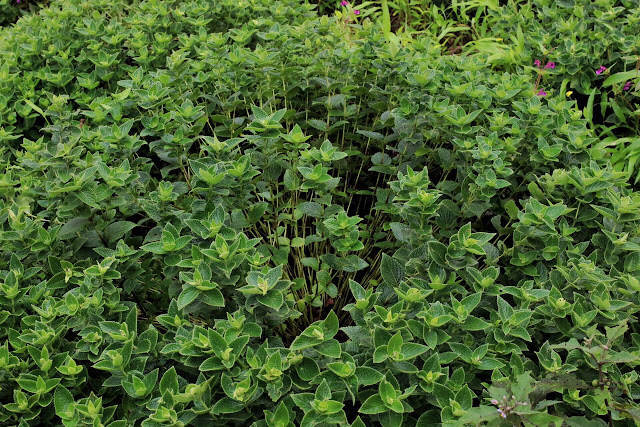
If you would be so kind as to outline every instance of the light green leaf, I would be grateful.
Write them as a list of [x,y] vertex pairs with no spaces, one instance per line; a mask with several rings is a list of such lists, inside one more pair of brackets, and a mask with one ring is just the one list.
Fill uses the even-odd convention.
[[631,71],[622,72],[610,75],[602,84],[602,87],[606,87],[610,86],[640,77],[640,72],[636,70]]
[[69,405],[75,403],[72,395],[66,387],[59,385],[56,389],[54,396],[54,404],[56,415],[60,416],[61,418],[66,419],[67,417],[63,415],[68,411]]

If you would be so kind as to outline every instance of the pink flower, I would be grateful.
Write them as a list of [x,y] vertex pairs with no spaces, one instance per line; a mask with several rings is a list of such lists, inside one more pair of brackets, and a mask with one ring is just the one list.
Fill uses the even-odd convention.
[[541,90],[537,93],[537,96],[546,96],[547,94],[543,89],[539,89]]
[[342,0],[340,4],[342,6],[348,6],[349,3],[345,0]]
[[602,66],[597,70],[594,72],[598,75],[599,75],[603,73],[603,72],[607,70],[607,68],[603,66]]
[[537,58],[534,62],[534,65],[538,66],[536,67],[541,67],[541,61],[538,59]]
[[360,11],[358,10],[354,10],[354,14],[357,15],[361,14],[360,13]]
[[554,62],[550,62],[546,64],[545,69],[553,69],[555,68],[555,64]]
[[499,403],[496,399],[492,399],[491,402],[492,404],[497,405]]
[[625,84],[624,89],[625,91],[630,90],[630,89],[632,85],[631,81],[627,81]]

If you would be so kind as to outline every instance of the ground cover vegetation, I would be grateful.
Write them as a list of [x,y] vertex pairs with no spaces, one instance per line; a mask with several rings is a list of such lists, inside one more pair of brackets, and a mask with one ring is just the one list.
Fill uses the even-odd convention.
[[412,3],[310,4],[286,0],[159,1],[58,0],[0,29],[0,400],[1,425],[127,426],[245,425],[264,426],[466,426],[627,426],[639,423],[640,328],[637,322],[640,287],[640,194],[637,190],[637,56],[640,13],[635,2],[531,2],[429,4],[430,25],[402,13],[418,10]]

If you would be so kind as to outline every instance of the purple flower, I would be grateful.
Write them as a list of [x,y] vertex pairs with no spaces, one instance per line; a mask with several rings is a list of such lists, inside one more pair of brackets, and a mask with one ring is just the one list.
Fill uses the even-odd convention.
[[340,4],[342,6],[348,6],[349,3],[345,0],[342,0]]
[[507,415],[500,409],[498,409],[497,412],[500,413],[501,417],[505,419],[507,418]]
[[497,405],[499,403],[498,400],[494,399],[492,399],[491,402],[492,404]]
[[537,96],[542,96],[542,97],[547,95],[547,94],[543,89],[539,89],[541,90],[537,93]]
[[630,90],[630,89],[632,85],[631,81],[627,81],[625,84],[624,89],[625,91]]
[[538,59],[537,58],[534,62],[534,65],[538,66],[536,67],[541,67],[541,61]]
[[603,73],[603,72],[607,70],[607,68],[603,66],[602,66],[597,70],[594,72],[598,75],[599,75]]
[[546,64],[545,69],[553,69],[555,68],[555,64],[554,62],[550,62]]
[[358,10],[354,10],[354,14],[357,15],[361,14],[360,13],[360,11]]

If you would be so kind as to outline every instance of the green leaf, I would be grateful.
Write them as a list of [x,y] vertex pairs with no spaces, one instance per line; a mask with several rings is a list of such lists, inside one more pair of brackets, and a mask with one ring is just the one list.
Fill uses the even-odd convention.
[[433,384],[434,390],[433,388],[433,393],[438,403],[438,406],[443,409],[449,407],[450,403],[449,404],[450,399],[455,401],[455,396],[453,392],[447,387],[438,383]]
[[640,354],[636,354],[625,351],[620,352],[612,353],[607,354],[602,363],[621,363],[636,364],[640,363]]
[[514,314],[514,310],[502,297],[498,296],[497,299],[498,309],[498,313],[500,318],[503,323],[508,323],[511,319]]
[[318,376],[320,372],[317,362],[311,358],[305,357],[300,364],[296,365],[296,371],[302,380],[309,382]]
[[82,231],[89,222],[89,219],[85,217],[77,217],[70,220],[63,225],[58,234],[59,239],[64,239],[72,237],[77,233]]
[[226,368],[220,359],[216,356],[212,356],[203,361],[199,366],[199,370],[203,372],[221,370],[225,370]]
[[599,92],[595,87],[591,92],[588,99],[587,104],[587,106],[583,109],[583,113],[585,118],[588,122],[593,123],[592,121],[593,117],[593,107],[596,93],[600,93]]
[[75,403],[72,395],[66,387],[59,385],[56,389],[54,396],[54,404],[56,415],[57,415],[64,419],[67,419],[66,413],[67,413],[69,405]]
[[297,393],[290,396],[296,406],[300,407],[304,412],[309,412],[313,410],[311,404],[315,398],[314,394],[310,393]]
[[365,414],[375,414],[382,413],[388,411],[388,410],[379,394],[374,394],[365,401],[360,408],[359,412]]
[[200,293],[201,292],[194,287],[188,287],[182,291],[178,298],[177,302],[177,306],[180,310],[184,308],[194,301],[195,301]]
[[289,425],[289,411],[282,400],[277,407],[274,413],[273,418],[273,422],[276,427],[285,427]]
[[[402,427],[404,420],[402,413],[398,413],[390,411],[379,415],[379,420],[382,427]],[[401,406],[408,405],[405,403],[395,402]],[[403,407],[403,411],[404,413],[407,408]],[[393,33],[388,33],[392,36],[396,35]],[[399,406],[396,405],[396,409],[399,409]],[[407,413],[412,411],[406,410]]]
[[385,361],[388,358],[389,354],[387,350],[388,346],[386,345],[381,345],[376,348],[373,355],[373,362],[376,363],[381,363]]
[[621,72],[611,75],[602,83],[602,87],[606,87],[610,86],[640,77],[640,73],[636,70],[632,70],[634,71]]
[[284,298],[282,292],[273,290],[269,292],[265,295],[257,295],[257,301],[266,306],[274,309],[275,310],[279,310],[284,303]]
[[381,274],[385,283],[393,287],[397,287],[404,278],[404,267],[400,262],[384,253],[383,252],[381,263]]
[[157,368],[150,372],[151,373],[146,374],[143,381],[147,391],[150,392],[154,389],[156,385],[159,372],[159,368]]
[[224,307],[225,305],[224,298],[221,292],[217,289],[209,289],[211,290],[201,291],[200,294],[200,299],[206,304],[210,306],[217,307]]
[[171,393],[172,395],[177,394],[179,390],[179,386],[176,371],[173,366],[167,370],[162,377],[160,381],[159,388],[161,395],[167,392]]
[[326,379],[323,379],[323,380],[316,390],[315,395],[315,399],[322,400],[328,400],[330,399],[332,395],[330,387]]
[[470,389],[467,384],[464,384],[462,388],[456,393],[455,400],[457,402],[461,405],[462,409],[467,410],[472,407],[473,399],[475,397],[473,393]]
[[251,110],[256,120],[263,121],[268,120],[270,117],[264,110],[257,106],[253,105],[251,105]]
[[312,336],[300,335],[291,343],[290,350],[295,351],[301,350],[319,345],[325,340],[318,338]]
[[291,240],[290,245],[292,247],[304,247],[305,243],[305,239],[304,238],[296,237]]
[[565,420],[567,427],[605,427],[606,423],[600,419],[596,419],[590,420],[588,418],[581,416],[582,417],[574,416],[575,417],[570,417]]
[[385,376],[377,370],[366,366],[356,367],[356,375],[359,385],[366,386],[374,385],[379,383]]
[[552,424],[556,427],[560,427],[563,425],[564,419],[560,417],[551,415],[547,413],[533,412],[527,412],[522,415],[527,418],[527,420],[535,425],[548,426]]
[[468,362],[470,361],[473,355],[473,354],[472,350],[468,347],[462,344],[458,343],[450,343],[448,344],[451,348],[459,357]]
[[479,365],[477,365],[478,369],[485,370],[492,370],[504,367],[504,363],[503,363],[496,359],[484,357],[481,361]]
[[386,380],[383,380],[379,385],[379,394],[383,401],[395,400],[397,396],[397,392],[391,383]]
[[320,327],[324,330],[325,338],[329,338],[333,337],[337,334],[339,327],[339,319],[332,309],[325,319],[320,323]]
[[197,174],[198,176],[210,186],[214,186],[220,182],[224,179],[226,175],[225,173],[213,174],[204,169],[200,169]]
[[134,223],[129,221],[118,221],[111,224],[104,229],[104,234],[109,244],[113,243],[122,237],[128,232],[138,225]]
[[394,352],[399,352],[402,347],[403,344],[403,340],[401,332],[397,332],[396,334],[392,336],[388,343],[387,348],[388,354],[391,354],[390,355]]
[[424,345],[413,343],[405,343],[402,347],[401,351],[402,357],[403,355],[404,360],[410,360],[415,358],[428,351],[428,347]]
[[[433,409],[423,413],[418,419],[415,427],[431,427],[437,424],[441,423],[442,420],[440,415],[440,411]],[[495,412],[492,413],[495,419]]]
[[445,268],[449,267],[446,260],[447,250],[447,246],[439,242],[435,241],[428,242],[428,247],[429,255],[433,261],[441,267]]
[[224,397],[217,401],[213,407],[211,411],[213,415],[227,414],[236,413],[242,410],[246,407],[246,404],[241,402],[236,401],[228,397]]
[[302,213],[311,217],[317,218],[321,216],[323,211],[322,205],[316,202],[302,202],[296,206],[296,210],[298,210]]
[[307,123],[316,129],[319,130],[323,132],[328,132],[329,128],[326,122],[315,119],[309,119]]
[[460,302],[465,309],[467,313],[471,313],[480,302],[481,300],[482,294],[483,293],[480,292],[473,294],[466,297]]
[[631,273],[640,270],[640,252],[634,252],[627,255],[626,256],[624,262],[624,268],[625,272]]
[[331,267],[337,270],[348,272],[356,272],[362,270],[370,265],[365,261],[356,255],[349,255],[345,257],[338,257],[332,254],[325,254],[320,257],[322,261]]
[[355,370],[354,365],[350,363],[335,362],[327,364],[327,367],[334,373],[340,377],[347,378],[355,374]]
[[[495,406],[483,406],[471,408],[463,417],[459,419],[460,424],[465,426],[470,424],[476,426],[483,425],[482,423],[496,422],[498,420],[497,416],[498,417]],[[418,427],[428,427],[423,424]]]
[[468,316],[465,320],[461,325],[462,329],[469,331],[478,331],[485,330],[491,326],[491,324],[479,318],[472,316]]
[[341,349],[340,344],[337,340],[331,339],[315,346],[315,350],[321,354],[328,357],[333,358],[339,358],[341,354]]
[[152,242],[141,246],[140,249],[157,254],[163,254],[167,253],[163,250],[163,243],[161,242]]
[[251,224],[253,224],[257,222],[261,219],[269,205],[265,202],[261,202],[250,206],[247,215]]

